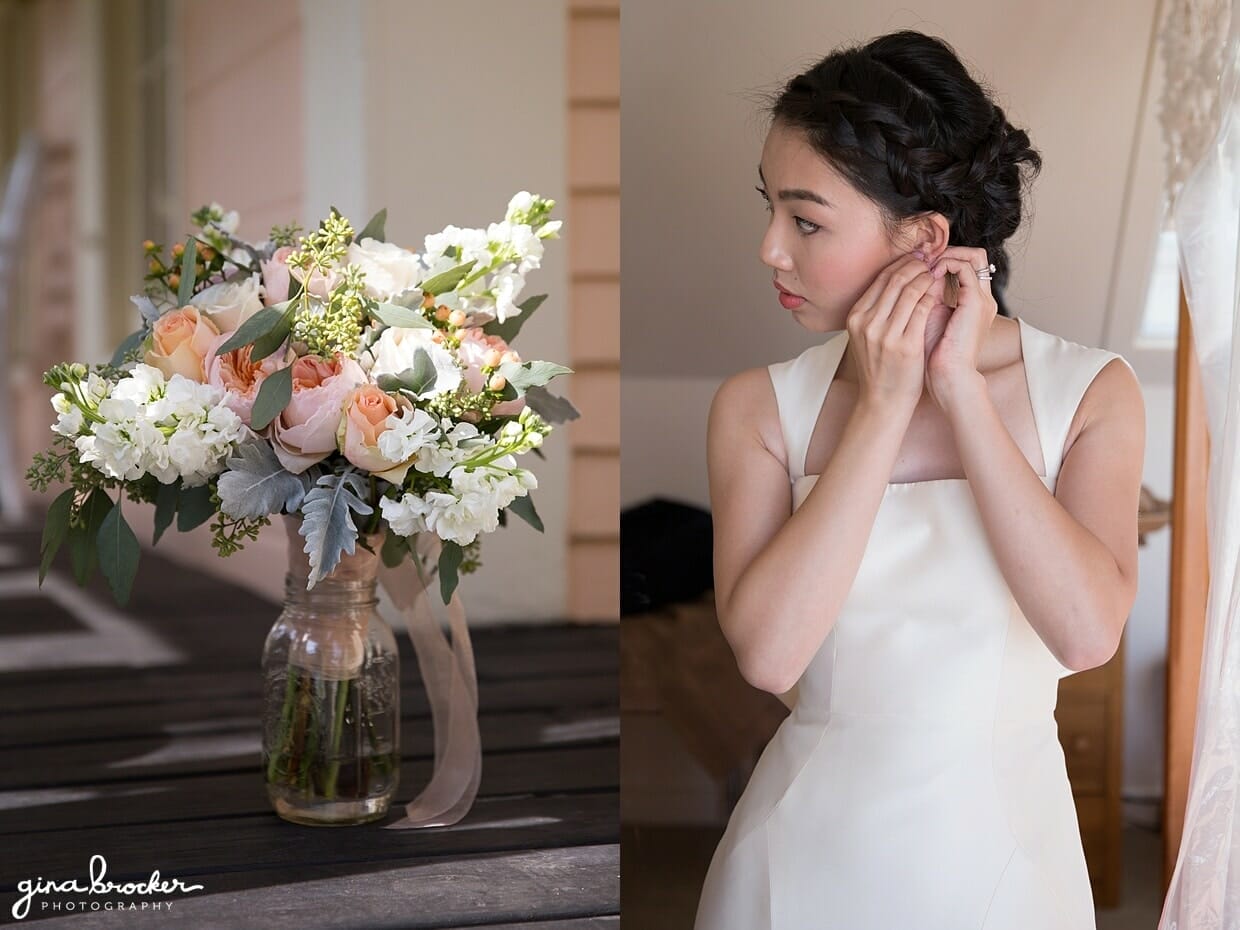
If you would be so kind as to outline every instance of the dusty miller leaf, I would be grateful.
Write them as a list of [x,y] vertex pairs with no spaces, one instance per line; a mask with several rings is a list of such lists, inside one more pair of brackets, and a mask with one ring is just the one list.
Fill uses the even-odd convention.
[[217,480],[222,512],[234,518],[256,518],[285,511],[292,513],[299,508],[309,487],[307,479],[286,470],[266,440],[241,444],[225,464],[227,468]]
[[304,551],[309,556],[310,572],[307,589],[311,588],[337,566],[343,553],[353,555],[358,534],[350,514],[369,515],[374,510],[366,501],[367,488],[363,476],[353,470],[340,474],[323,475],[306,495],[302,507],[303,518],[300,533],[306,540]]

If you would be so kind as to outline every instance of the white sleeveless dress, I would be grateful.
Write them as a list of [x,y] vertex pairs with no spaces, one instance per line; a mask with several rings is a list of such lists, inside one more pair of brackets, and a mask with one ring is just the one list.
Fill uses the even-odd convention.
[[[834,627],[799,680],[796,705],[764,750],[713,857],[700,897],[694,930],[1094,930],[1094,908],[1075,810],[1054,715],[1059,679],[1072,672],[1056,660],[1024,617],[995,560],[967,479],[947,478],[887,485],[856,578]],[[1018,321],[1031,404],[1047,475],[1041,479],[1053,493],[1070,423],[1090,381],[1117,353],[1074,343]],[[849,335],[840,331],[793,359],[769,366],[788,454],[794,509],[803,502],[818,476],[803,474],[809,438]]]

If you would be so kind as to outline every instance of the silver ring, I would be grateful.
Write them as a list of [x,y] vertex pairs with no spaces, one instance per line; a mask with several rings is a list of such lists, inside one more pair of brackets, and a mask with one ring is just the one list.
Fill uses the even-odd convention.
[[990,281],[992,275],[996,270],[996,266],[991,262],[987,268],[979,269],[973,269],[976,273],[979,281]]

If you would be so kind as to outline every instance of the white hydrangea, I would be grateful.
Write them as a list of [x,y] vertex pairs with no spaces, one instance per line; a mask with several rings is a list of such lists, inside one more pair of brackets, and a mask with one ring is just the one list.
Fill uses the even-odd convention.
[[140,363],[98,404],[97,413],[105,422],[94,424],[92,433],[76,436],[75,445],[82,461],[89,462],[108,476],[132,482],[150,473],[163,483],[172,483],[179,477],[187,488],[201,485],[220,472],[245,430],[242,420],[223,403],[223,391],[208,384],[200,384],[175,373],[166,383],[160,370]]

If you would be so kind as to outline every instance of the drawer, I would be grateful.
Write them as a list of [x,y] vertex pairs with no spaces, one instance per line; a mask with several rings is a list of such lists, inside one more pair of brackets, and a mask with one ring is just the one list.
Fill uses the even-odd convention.
[[1080,829],[1082,843],[1090,879],[1096,892],[1106,876],[1111,865],[1112,849],[1108,829],[1106,802],[1104,798],[1093,796],[1079,796],[1074,798]]
[[1107,705],[1105,701],[1090,700],[1062,703],[1055,711],[1060,741],[1064,752],[1067,770],[1074,794],[1101,794],[1105,792],[1107,764],[1106,749],[1108,735],[1106,731]]

